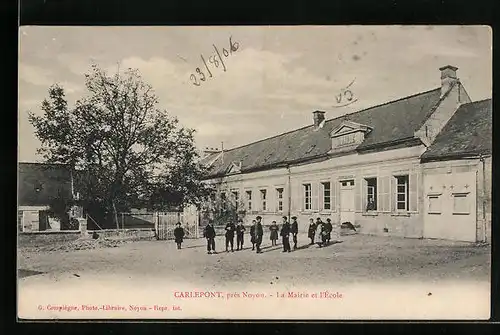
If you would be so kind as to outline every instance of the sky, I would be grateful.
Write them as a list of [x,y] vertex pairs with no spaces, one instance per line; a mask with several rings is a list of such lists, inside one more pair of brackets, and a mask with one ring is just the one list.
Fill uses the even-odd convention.
[[[91,64],[95,63],[112,74],[127,68],[137,68],[145,81],[152,85],[159,99],[159,106],[178,119],[182,126],[196,129],[195,140],[198,148],[214,147],[228,149],[312,124],[314,110],[324,110],[328,119],[417,93],[440,87],[440,66],[451,65],[458,67],[457,74],[473,101],[492,97],[492,32],[488,26],[215,26],[198,27],[176,26],[127,27],[99,26],[94,27],[22,26],[19,33],[19,125],[18,160],[25,162],[43,161],[35,152],[41,146],[28,119],[28,111],[41,115],[41,103],[48,95],[48,88],[56,82],[64,87],[70,107],[87,93],[84,84],[84,74],[89,73]],[[199,66],[206,78],[203,82],[195,71]],[[216,64],[217,51],[224,63]],[[200,86],[193,85],[193,73]],[[212,73],[210,78],[202,57]],[[344,93],[347,86],[353,96]],[[230,39],[235,50],[231,52]]]

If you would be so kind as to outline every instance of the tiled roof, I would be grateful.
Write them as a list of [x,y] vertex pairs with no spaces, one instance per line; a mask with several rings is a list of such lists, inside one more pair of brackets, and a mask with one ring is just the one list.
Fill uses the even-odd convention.
[[32,163],[19,163],[18,168],[18,175],[19,179],[18,190],[18,206],[44,206],[49,205],[54,198],[60,197],[64,199],[72,199],[71,180],[71,171],[66,165],[58,164]]
[[[316,131],[312,125],[225,151],[221,158],[215,160],[210,166],[207,178],[224,175],[230,165],[234,162],[241,162],[241,173],[283,166],[294,162],[311,160],[327,155],[331,148],[330,132],[346,120],[362,124],[371,127],[372,131],[367,134],[363,143],[358,146],[357,150],[369,149],[375,147],[388,145],[397,141],[414,139],[414,132],[420,128],[440,100],[440,87],[432,90],[420,93],[339,117],[327,120],[322,128]],[[218,154],[212,154],[201,161],[206,163],[212,161]]]
[[473,102],[461,105],[449,121],[438,135],[432,144],[421,157],[422,161],[460,157],[483,154],[488,156],[492,151],[492,99],[487,99],[481,101]]

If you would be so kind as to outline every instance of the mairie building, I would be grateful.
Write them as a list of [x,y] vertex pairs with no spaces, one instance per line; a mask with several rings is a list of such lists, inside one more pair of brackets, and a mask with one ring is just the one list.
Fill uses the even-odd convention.
[[300,230],[306,231],[310,218],[331,218],[333,223],[351,222],[359,233],[414,238],[433,238],[475,242],[490,241],[491,231],[492,100],[473,101],[457,76],[457,68],[449,65],[439,68],[441,85],[433,89],[332,119],[327,118],[326,112],[314,110],[311,125],[229,150],[209,152],[201,161],[209,168],[205,181],[216,188],[216,199],[229,199],[242,209],[241,217],[247,225],[259,214],[265,226],[275,220],[280,224],[282,216],[297,216]]

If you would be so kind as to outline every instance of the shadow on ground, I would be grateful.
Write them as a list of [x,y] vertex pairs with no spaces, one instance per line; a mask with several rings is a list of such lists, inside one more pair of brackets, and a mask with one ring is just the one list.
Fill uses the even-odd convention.
[[19,269],[18,272],[18,277],[19,279],[27,277],[37,275],[45,273],[43,272],[38,271],[23,269]]

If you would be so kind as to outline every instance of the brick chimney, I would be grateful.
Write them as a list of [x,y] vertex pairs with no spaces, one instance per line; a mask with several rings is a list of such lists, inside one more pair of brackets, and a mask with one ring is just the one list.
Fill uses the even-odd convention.
[[325,112],[321,111],[314,111],[313,114],[314,127],[317,128],[323,125],[322,124],[322,123],[325,119]]
[[452,84],[459,81],[457,77],[456,70],[457,72],[458,68],[450,65],[446,65],[438,69],[441,71],[441,96],[443,96],[450,88]]

